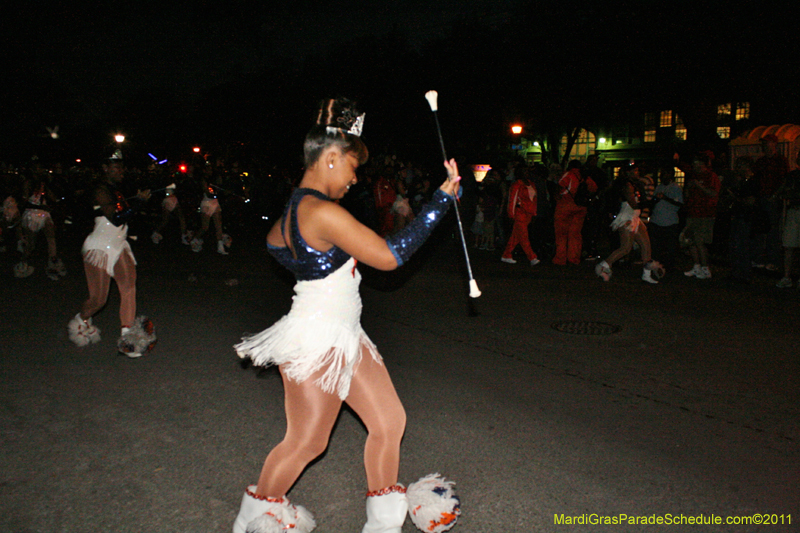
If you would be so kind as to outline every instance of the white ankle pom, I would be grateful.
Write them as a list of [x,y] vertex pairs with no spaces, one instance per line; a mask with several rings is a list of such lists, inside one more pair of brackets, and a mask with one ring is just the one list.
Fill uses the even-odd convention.
[[268,511],[260,515],[247,524],[246,533],[283,533],[287,532],[310,533],[316,526],[313,516],[308,510],[301,506],[290,504],[285,497],[282,503],[275,502]]
[[77,314],[68,324],[68,339],[78,346],[83,347],[87,345],[91,342],[89,337],[84,334],[86,326],[84,322]]
[[91,318],[83,320],[78,313],[68,324],[68,336],[70,340],[78,346],[81,347],[85,346],[91,343],[96,343],[100,341],[100,330],[91,324]]
[[452,528],[461,512],[460,507],[460,501],[454,490],[454,482],[447,481],[437,473],[429,475],[409,485],[406,494],[408,501],[410,518],[417,528],[423,531],[433,533],[441,533]]
[[151,320],[144,316],[139,316],[135,320],[133,325],[129,328],[123,328],[121,337],[118,341],[118,348],[120,352],[131,357],[138,357],[152,350],[156,343],[157,339],[155,332],[155,328]]

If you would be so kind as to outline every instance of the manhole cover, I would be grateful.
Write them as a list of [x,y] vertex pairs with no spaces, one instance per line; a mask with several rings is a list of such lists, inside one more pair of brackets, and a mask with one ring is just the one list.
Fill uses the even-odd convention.
[[609,335],[617,333],[622,329],[620,325],[611,324],[602,322],[592,321],[568,320],[554,322],[551,327],[556,330],[564,333],[580,335]]

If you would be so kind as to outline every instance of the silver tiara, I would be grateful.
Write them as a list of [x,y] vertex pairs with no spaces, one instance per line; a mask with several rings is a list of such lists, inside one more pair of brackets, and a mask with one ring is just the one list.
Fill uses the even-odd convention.
[[[365,113],[363,113],[356,117],[349,128],[350,129],[345,130],[344,128],[332,126],[327,126],[325,130],[329,133],[335,133],[340,131],[360,137],[363,130],[364,121],[365,117]],[[342,117],[338,121],[343,123],[347,121],[347,117]]]
[[362,136],[361,135],[363,128],[365,116],[365,113],[363,113],[357,117],[355,121],[350,128],[347,133],[358,136]]

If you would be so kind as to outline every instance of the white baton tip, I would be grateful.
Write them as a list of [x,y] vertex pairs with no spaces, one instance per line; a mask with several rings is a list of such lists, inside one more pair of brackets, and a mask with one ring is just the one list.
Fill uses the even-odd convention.
[[472,298],[476,298],[480,297],[482,293],[481,292],[478,287],[476,282],[474,279],[469,281],[470,291],[469,296]]
[[169,184],[166,188],[169,189],[174,189],[176,188],[176,184],[174,183]]
[[429,104],[432,111],[438,111],[438,94],[436,90],[432,90],[425,93],[425,97]]

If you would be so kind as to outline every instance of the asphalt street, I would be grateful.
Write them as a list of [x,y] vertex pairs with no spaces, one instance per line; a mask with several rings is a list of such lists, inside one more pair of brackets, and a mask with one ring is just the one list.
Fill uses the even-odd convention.
[[[800,289],[775,289],[773,277],[761,274],[748,286],[727,284],[721,266],[713,266],[714,278],[703,282],[672,271],[657,287],[639,281],[639,267],[617,268],[611,282],[599,281],[591,263],[568,267],[500,263],[498,253],[471,250],[472,266],[483,296],[469,300],[460,245],[441,235],[409,265],[389,274],[362,268],[363,327],[380,348],[408,414],[400,477],[406,484],[435,471],[456,482],[464,511],[454,533],[607,531],[800,531],[800,349]],[[55,532],[229,532],[245,486],[255,482],[266,453],[282,438],[284,426],[282,386],[277,371],[244,366],[231,348],[243,334],[264,330],[290,308],[293,283],[269,258],[260,240],[235,239],[230,256],[220,256],[210,248],[194,255],[171,234],[157,247],[144,237],[133,244],[138,261],[138,311],[153,318],[159,339],[155,351],[135,361],[116,354],[118,298],[113,286],[108,306],[94,319],[103,334],[101,343],[80,349],[67,340],[66,326],[86,296],[77,235],[63,237],[60,247],[69,275],[56,282],[44,276],[44,241],[33,258],[37,271],[26,280],[12,277],[13,252],[0,254],[3,317],[0,323],[0,531],[12,533]],[[364,522],[363,426],[346,408],[339,418],[326,453],[308,468],[289,495],[315,515],[320,533],[360,532]],[[680,525],[633,525],[630,519],[671,521]],[[583,525],[581,520],[622,521],[614,525]],[[717,517],[723,524],[688,525]],[[754,521],[778,522],[772,525],[746,525]],[[408,520],[403,532],[417,531]]]

